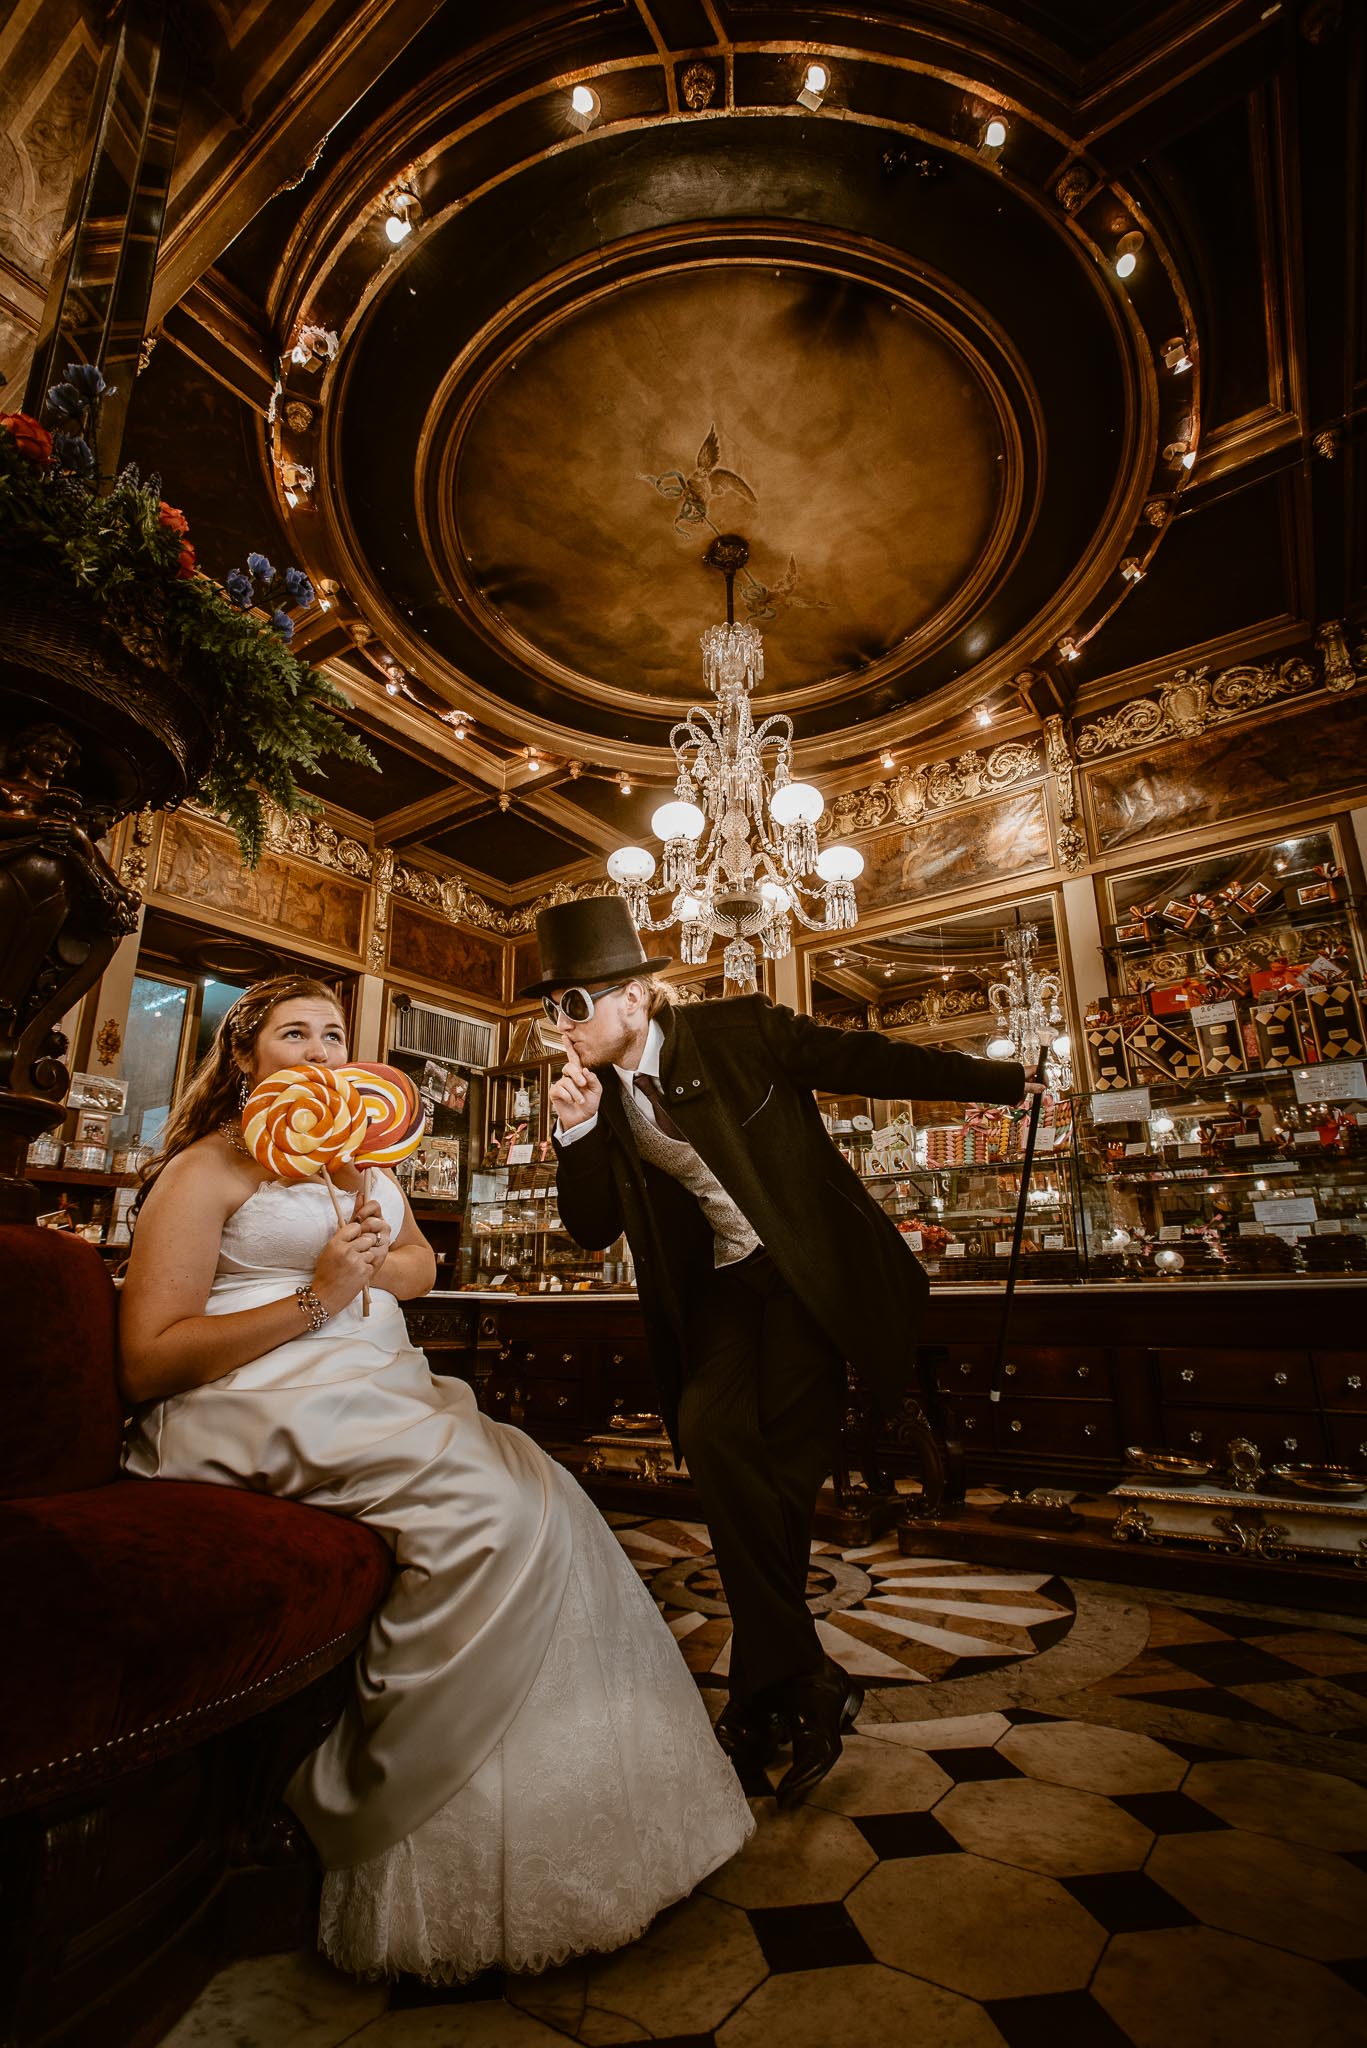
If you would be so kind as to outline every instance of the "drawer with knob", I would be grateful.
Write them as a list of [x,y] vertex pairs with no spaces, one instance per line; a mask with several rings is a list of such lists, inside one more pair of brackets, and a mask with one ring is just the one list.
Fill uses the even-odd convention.
[[1354,1471],[1367,1471],[1367,1414],[1331,1413],[1325,1419],[1329,1461],[1351,1467]]
[[[1228,1443],[1237,1438],[1246,1438],[1255,1443],[1266,1468],[1276,1463],[1319,1463],[1326,1458],[1325,1434],[1318,1414],[1291,1410],[1278,1413],[1252,1413],[1235,1409],[1212,1409],[1172,1406],[1165,1414],[1166,1446],[1175,1453],[1213,1459],[1218,1467],[1224,1464]],[[1367,1437],[1367,1428],[1358,1433]]]
[[1119,1455],[1119,1440],[1115,1414],[1109,1406],[1096,1407],[1080,1401],[1004,1398],[999,1404],[989,1404],[994,1420],[995,1449],[1033,1454],[1114,1459]]
[[1111,1364],[1103,1351],[1086,1347],[1035,1347],[1012,1344],[1008,1349],[1002,1380],[1003,1395],[1109,1401],[1113,1392]]
[[1202,1404],[1225,1401],[1291,1408],[1315,1407],[1318,1397],[1308,1352],[1296,1351],[1173,1348],[1154,1350],[1164,1402]]
[[1367,1413],[1367,1351],[1316,1351],[1313,1355],[1321,1398],[1327,1409],[1360,1409]]

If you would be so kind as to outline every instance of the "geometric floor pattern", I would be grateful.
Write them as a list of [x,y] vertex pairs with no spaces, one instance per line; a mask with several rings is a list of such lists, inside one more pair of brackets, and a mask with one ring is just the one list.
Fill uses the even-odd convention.
[[[1367,2041],[1367,1624],[989,1570],[946,1560],[903,1560],[885,1544],[857,1554],[816,1546],[810,1594],[836,1657],[883,1659],[841,1761],[800,1809],[781,1815],[767,1789],[752,1787],[758,1832],[743,1852],[625,1950],[529,1978],[488,1977],[455,1991],[404,1980],[359,1986],[304,1952],[240,1962],[218,1976],[165,2041],[174,2048],[554,2048],[652,2043],[666,2048],[1235,2048],[1363,2048]],[[723,1694],[726,1630],[700,1525],[621,1520],[618,1535],[652,1589],[714,1708]]]
[[[902,1558],[891,1534],[872,1546],[843,1550],[825,1543],[813,1544],[807,1598],[826,1652],[850,1672],[878,1685],[932,1682],[989,1671],[1052,1647],[1066,1635],[1074,1618],[1074,1600],[1064,1580],[1046,1573],[1006,1572],[950,1559]],[[690,1668],[703,1685],[723,1685],[729,1668],[730,1621],[705,1527],[699,1523],[608,1516],[624,1549],[653,1594]]]

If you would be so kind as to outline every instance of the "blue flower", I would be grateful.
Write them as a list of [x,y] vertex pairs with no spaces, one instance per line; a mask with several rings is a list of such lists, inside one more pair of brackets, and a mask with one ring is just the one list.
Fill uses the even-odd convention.
[[251,553],[247,559],[247,567],[253,577],[268,584],[273,580],[275,572],[272,565],[266,557],[259,553]]
[[294,623],[283,609],[277,609],[272,616],[271,625],[287,643],[292,640],[295,630]]
[[76,389],[82,399],[91,400],[104,395],[114,395],[114,387],[108,386],[101,371],[97,365],[86,363],[68,365],[66,371],[66,381]]
[[84,413],[84,401],[78,389],[69,382],[62,382],[48,388],[47,403],[51,412],[60,418],[81,421]]
[[62,470],[79,475],[88,475],[94,471],[94,457],[89,445],[81,436],[67,433],[57,433],[53,439],[53,450],[58,465]]
[[284,582],[286,591],[291,603],[301,608],[306,608],[314,602],[314,591],[310,580],[306,574],[297,568],[291,567],[284,572]]
[[254,600],[254,592],[252,580],[239,569],[234,568],[225,579],[225,589],[232,603],[239,609],[244,611],[250,609]]

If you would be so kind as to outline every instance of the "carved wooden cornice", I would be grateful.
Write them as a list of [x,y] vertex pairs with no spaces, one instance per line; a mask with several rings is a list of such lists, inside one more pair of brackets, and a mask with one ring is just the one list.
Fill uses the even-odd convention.
[[1342,694],[1367,678],[1367,636],[1349,655],[1342,622],[1332,621],[1321,627],[1314,638],[1315,655],[1300,652],[1282,660],[1234,665],[1211,676],[1206,667],[1180,668],[1152,694],[1136,698],[1082,725],[1075,740],[1075,755],[1084,761],[1169,740],[1196,737],[1215,726],[1252,715],[1265,708],[1308,696],[1321,689]]
[[538,912],[553,904],[616,893],[611,881],[596,880],[573,885],[561,883],[527,903],[507,909],[496,907],[455,874],[439,874],[406,862],[393,864],[392,892],[446,917],[450,922],[468,925],[500,937],[521,937],[533,929]]
[[837,795],[816,824],[821,839],[873,830],[888,823],[915,824],[927,815],[1043,777],[1045,770],[1038,741],[1030,739],[1005,741],[989,750],[969,749],[952,758],[911,768],[890,782],[885,780]]

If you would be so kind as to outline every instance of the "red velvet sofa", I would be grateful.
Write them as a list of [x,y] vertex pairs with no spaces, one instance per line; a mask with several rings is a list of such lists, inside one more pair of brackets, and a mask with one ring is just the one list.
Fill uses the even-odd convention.
[[[239,1882],[275,1826],[289,1840],[277,1796],[289,1772],[341,1708],[354,1651],[390,1581],[391,1553],[365,1526],[291,1502],[225,1487],[127,1478],[119,1465],[123,1410],[116,1386],[116,1293],[98,1252],[64,1233],[0,1225],[0,1293],[7,1323],[0,1356],[0,1954],[0,2039],[22,2043],[121,2041],[124,2009],[140,2041],[166,2022],[228,1953],[254,1942]],[[263,1916],[279,1929],[282,1889],[277,1874]]]

